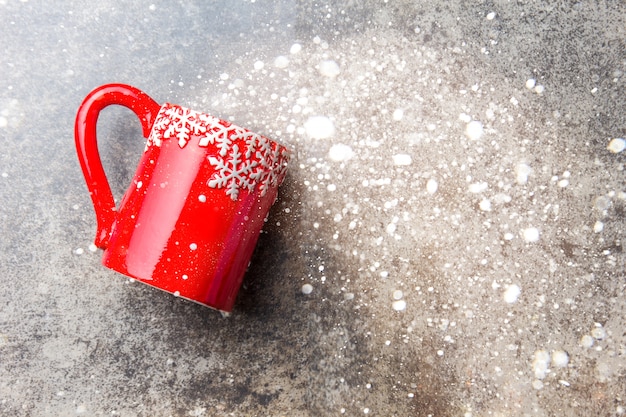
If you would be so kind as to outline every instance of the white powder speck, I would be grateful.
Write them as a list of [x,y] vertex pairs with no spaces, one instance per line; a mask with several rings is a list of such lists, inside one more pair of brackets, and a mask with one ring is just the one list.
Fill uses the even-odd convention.
[[278,56],[274,61],[274,66],[277,68],[282,69],[287,68],[287,67],[289,64],[289,59],[285,56]]
[[82,255],[84,253],[84,249],[82,248],[78,248],[73,252],[77,255]]
[[522,232],[523,237],[525,241],[530,243],[539,241],[540,233],[538,229],[533,227],[529,227],[531,228],[524,229]]
[[355,155],[351,147],[347,145],[338,143],[340,144],[335,144],[330,148],[329,153],[329,158],[334,161],[340,162],[341,161],[346,161],[350,159]]
[[532,385],[534,389],[538,390],[542,389],[544,385],[542,381],[537,379],[532,382]]
[[196,243],[191,243],[189,246],[190,250],[192,250],[192,251],[197,249],[197,247],[198,247]]
[[393,161],[394,165],[399,166],[406,166],[411,165],[412,161],[412,159],[410,155],[406,154],[395,154],[397,155],[393,155]]
[[364,408],[363,411],[364,414],[369,414],[370,410],[369,408]]
[[309,137],[316,139],[325,139],[333,136],[335,132],[335,128],[333,123],[328,117],[324,116],[312,116],[305,122],[304,127],[306,132]]
[[258,71],[263,69],[265,65],[264,62],[259,60],[254,63],[254,69]]
[[559,368],[563,368],[567,366],[569,361],[569,356],[565,351],[561,350],[556,350],[552,352],[552,362],[554,366]]
[[532,173],[532,170],[527,164],[521,163],[515,167],[516,178],[516,182],[521,185],[523,185],[527,183],[529,175]]
[[300,52],[302,50],[302,46],[300,44],[296,43],[295,43],[291,46],[290,51],[291,54],[296,54]]
[[438,350],[437,353],[438,356],[442,356],[444,355],[444,351],[442,350]]
[[599,233],[603,231],[604,227],[604,223],[600,221],[596,221],[594,225],[593,229],[595,233]]
[[406,309],[406,301],[404,300],[397,300],[392,303],[392,308],[396,311],[402,311]]
[[301,291],[303,294],[307,295],[311,294],[313,290],[313,286],[312,285],[307,283],[302,286]]
[[514,235],[513,234],[509,232],[510,233],[505,233],[503,237],[504,237],[505,240],[509,241],[513,239],[514,237]]
[[479,204],[479,208],[483,211],[490,211],[491,209],[491,204],[490,200],[485,198]]
[[189,278],[188,275],[184,274],[183,273],[182,278],[183,280],[187,280]]
[[571,385],[568,381],[564,380],[559,380],[558,382],[562,385],[566,387],[569,387]]
[[569,180],[567,179],[561,179],[557,184],[559,187],[564,188],[568,186],[569,184]]
[[154,4],[150,4],[149,6],[149,10],[153,11],[156,10],[156,5]]
[[180,295],[180,291],[174,291],[173,294],[175,297],[179,297]]
[[594,342],[594,338],[589,335],[583,335],[580,339],[580,345],[587,348],[591,348],[593,346]]
[[613,138],[609,143],[607,147],[608,150],[614,153],[619,153],[626,149],[626,140],[622,138]]
[[480,182],[476,183],[470,184],[468,188],[471,193],[480,193],[488,189],[488,184],[485,182]]
[[327,190],[331,192],[335,191],[337,187],[336,186],[335,184],[330,184],[327,186]]
[[393,296],[394,300],[398,300],[402,299],[403,295],[403,292],[400,290],[396,290],[393,292]]
[[479,121],[474,120],[467,124],[466,128],[465,133],[467,137],[473,140],[476,140],[480,138],[483,134],[483,126],[481,122]]
[[512,284],[507,287],[503,294],[503,297],[504,301],[510,304],[515,303],[518,299],[521,293],[521,289],[518,285],[514,284]]
[[536,83],[536,80],[531,78],[526,81],[525,85],[527,89],[531,90],[535,87]]
[[605,337],[606,339],[606,332],[604,328],[602,327],[594,327],[596,328],[592,329],[591,334],[592,337],[597,340],[603,340]]
[[8,178],[9,174],[8,176],[8,173],[4,172],[1,174],[3,178]]
[[432,178],[428,180],[426,188],[427,188],[427,192],[430,194],[432,194],[436,193],[438,188],[438,184],[436,180]]
[[491,12],[489,13],[488,13],[486,17],[488,21],[489,20],[493,20],[495,18],[496,14],[495,12]]
[[398,121],[402,119],[404,114],[404,110],[400,108],[397,109],[393,111],[392,117],[394,121]]
[[339,65],[335,61],[331,60],[322,61],[319,65],[319,71],[321,75],[330,78],[335,78],[340,72]]
[[551,358],[549,354],[546,350],[537,350],[534,354],[532,365],[535,378],[540,379],[540,380],[545,378],[547,374],[550,363]]
[[544,92],[545,88],[543,85],[536,85],[534,89],[534,91],[538,94],[542,94]]
[[142,181],[138,181],[140,182],[137,182],[136,187],[137,189],[141,189],[143,185]]
[[386,228],[386,232],[391,235],[393,235],[395,232],[397,227],[395,223],[389,223]]
[[0,116],[0,128],[3,128],[7,126],[8,125],[8,121],[6,117],[2,116]]
[[202,194],[198,196],[198,200],[203,203],[207,201],[206,196]]
[[98,248],[97,247],[95,244],[91,243],[88,247],[89,251],[92,252],[96,252]]

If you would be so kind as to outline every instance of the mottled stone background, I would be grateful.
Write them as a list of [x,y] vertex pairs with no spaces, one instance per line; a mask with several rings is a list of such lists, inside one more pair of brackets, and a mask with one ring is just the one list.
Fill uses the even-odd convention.
[[[625,152],[620,151],[626,131],[626,4],[618,1],[296,1],[235,0],[178,2],[0,0],[0,351],[0,414],[10,416],[361,416],[614,416],[626,414]],[[91,250],[96,220],[74,151],[73,124],[77,106],[92,88],[111,81],[136,85],[156,99],[208,111],[293,146],[295,159],[262,235],[233,314],[230,318],[130,280],[100,266],[100,251]],[[98,124],[101,154],[116,198],[122,198],[144,146],[138,120],[121,106],[104,111]]]

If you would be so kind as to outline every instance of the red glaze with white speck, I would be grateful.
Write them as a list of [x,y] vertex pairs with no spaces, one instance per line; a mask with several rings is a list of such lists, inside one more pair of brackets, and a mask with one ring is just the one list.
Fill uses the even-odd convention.
[[[209,115],[167,103],[161,106],[137,88],[121,84],[108,84],[96,89],[86,97],[79,109],[75,126],[75,138],[79,160],[93,201],[97,219],[96,246],[104,250],[103,264],[116,271],[176,295],[225,312],[231,311],[265,219],[277,195],[278,186],[284,179],[290,152],[277,142]],[[141,121],[144,135],[148,140],[131,185],[117,209],[98,153],[96,127],[99,111],[112,104],[126,106],[135,112]]]

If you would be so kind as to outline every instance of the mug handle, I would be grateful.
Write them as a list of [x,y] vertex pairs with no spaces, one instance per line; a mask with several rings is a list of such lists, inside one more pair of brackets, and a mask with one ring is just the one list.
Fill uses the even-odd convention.
[[87,96],[79,107],[75,123],[75,144],[83,174],[95,208],[97,223],[97,230],[94,243],[98,248],[105,249],[108,243],[110,234],[116,215],[116,206],[100,157],[97,146],[96,127],[98,117],[101,110],[110,105],[121,105],[127,107],[137,115],[141,122],[144,137],[148,137],[161,106],[146,94],[134,87],[122,84],[109,84],[98,87]]

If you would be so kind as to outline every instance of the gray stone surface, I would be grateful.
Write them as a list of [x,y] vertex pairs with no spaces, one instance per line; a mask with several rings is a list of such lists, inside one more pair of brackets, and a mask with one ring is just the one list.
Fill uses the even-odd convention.
[[[0,414],[8,416],[320,416],[324,415],[421,416],[612,416],[626,413],[625,192],[625,152],[617,152],[626,132],[626,5],[617,1],[546,2],[324,1],[212,1],[180,2],[0,0],[0,232]],[[106,82],[123,82],[138,86],[160,102],[169,101],[219,115],[294,146],[296,157],[262,236],[233,314],[228,317],[129,280],[100,266],[100,252],[90,251],[96,221],[73,148],[73,121],[78,104],[91,89]],[[121,198],[144,146],[136,118],[124,108],[108,108],[99,121],[100,148],[114,193]],[[310,284],[313,292],[304,295],[302,285]]]

